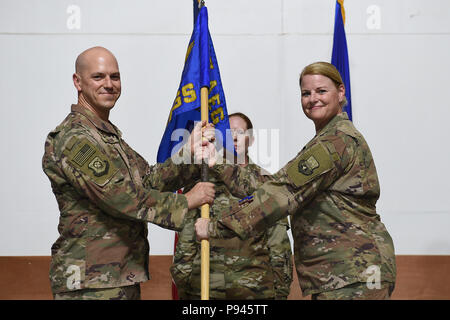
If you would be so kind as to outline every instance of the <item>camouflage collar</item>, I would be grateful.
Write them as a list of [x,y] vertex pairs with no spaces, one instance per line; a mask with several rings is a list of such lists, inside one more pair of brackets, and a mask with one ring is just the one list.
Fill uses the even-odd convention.
[[336,124],[337,123],[344,120],[349,120],[347,113],[343,111],[344,112],[342,112],[338,114],[329,121],[316,135],[317,136],[318,136],[324,132],[325,132],[330,128],[334,127]]
[[109,121],[108,122],[104,121],[97,116],[97,115],[87,108],[82,106],[83,105],[76,104],[72,104],[71,108],[71,112],[74,112],[79,113],[86,117],[96,128],[105,132],[116,135],[120,138],[122,134],[120,130]]

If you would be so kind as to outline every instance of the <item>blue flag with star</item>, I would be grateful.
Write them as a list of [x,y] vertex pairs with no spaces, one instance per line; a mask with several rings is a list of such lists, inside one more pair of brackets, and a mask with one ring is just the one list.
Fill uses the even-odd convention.
[[183,134],[186,130],[191,131],[194,126],[194,122],[202,120],[200,110],[201,105],[200,96],[200,91],[202,87],[209,87],[209,122],[214,124],[216,131],[216,139],[218,144],[221,144],[229,150],[234,150],[234,146],[229,127],[228,113],[217,60],[208,26],[208,13],[206,7],[202,7],[199,11],[196,18],[193,32],[187,50],[184,67],[180,83],[175,100],[170,111],[166,128],[159,147],[157,158],[157,162],[163,162],[182,147],[185,137]]

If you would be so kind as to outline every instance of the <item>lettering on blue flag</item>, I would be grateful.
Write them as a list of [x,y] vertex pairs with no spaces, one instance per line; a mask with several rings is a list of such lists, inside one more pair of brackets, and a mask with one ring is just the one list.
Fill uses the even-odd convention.
[[163,162],[170,157],[182,147],[187,138],[185,133],[192,130],[194,126],[194,122],[201,120],[200,107],[201,109],[200,92],[202,87],[209,87],[209,122],[214,124],[216,131],[216,143],[225,147],[229,150],[233,150],[234,146],[229,127],[228,113],[217,60],[211,36],[208,27],[208,15],[206,7],[202,7],[199,12],[187,50],[184,67],[179,87],[174,101],[170,110],[166,128],[159,147],[157,159],[158,162]]

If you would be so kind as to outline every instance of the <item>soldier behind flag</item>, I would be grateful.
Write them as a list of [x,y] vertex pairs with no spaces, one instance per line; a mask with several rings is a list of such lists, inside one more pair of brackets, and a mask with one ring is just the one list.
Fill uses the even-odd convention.
[[[237,236],[230,239],[210,239],[210,299],[286,299],[289,294],[292,280],[292,252],[287,232],[289,228],[288,219],[284,218],[268,229],[246,240],[242,240]],[[199,214],[199,209],[190,210],[184,227],[179,236],[171,272],[181,299],[200,300],[200,244],[196,241],[194,223]],[[252,162],[248,155],[248,148],[252,145],[254,140],[252,123],[248,117],[242,113],[234,113],[229,116],[230,127],[237,155],[234,160],[236,164],[249,170],[249,179],[255,179],[261,183],[268,180],[268,172],[262,172],[262,168]],[[239,199],[233,196],[224,183],[216,179],[210,179],[216,186],[216,196],[211,209],[211,219],[221,219],[222,215],[231,204],[237,203]],[[193,187],[194,182],[185,188],[189,190]]]
[[[49,179],[60,209],[60,218],[58,228],[60,235],[51,248],[52,257],[50,269],[51,288],[55,299],[140,299],[140,283],[149,280],[149,251],[147,223],[150,222],[171,230],[181,230],[185,214],[191,209],[196,208],[205,203],[212,203],[214,196],[214,184],[206,182],[196,184],[188,194],[181,195],[170,192],[193,180],[199,180],[200,166],[188,164],[194,151],[199,158],[203,157],[201,126],[197,124],[185,147],[176,155],[178,166],[170,158],[162,164],[151,166],[122,139],[120,130],[109,121],[109,114],[121,93],[121,80],[117,60],[109,50],[101,47],[93,47],[78,55],[73,81],[78,93],[78,104],[72,105],[71,112],[61,124],[49,134],[45,143],[45,152],[42,163],[43,169]],[[213,130],[205,130],[205,136],[212,139]],[[190,146],[193,152],[187,152]]]

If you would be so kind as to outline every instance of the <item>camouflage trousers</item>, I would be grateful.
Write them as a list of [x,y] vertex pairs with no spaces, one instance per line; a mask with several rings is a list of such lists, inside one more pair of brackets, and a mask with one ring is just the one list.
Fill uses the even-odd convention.
[[385,300],[389,299],[394,289],[395,283],[384,282],[380,283],[380,288],[368,288],[367,284],[359,282],[360,283],[354,283],[339,289],[334,290],[320,293],[316,294],[312,294],[312,300]]
[[57,300],[141,300],[140,284],[139,283],[129,286],[111,288],[89,289],[84,289],[75,291],[58,293],[54,294],[54,299]]

